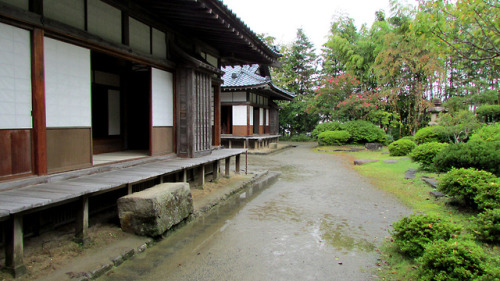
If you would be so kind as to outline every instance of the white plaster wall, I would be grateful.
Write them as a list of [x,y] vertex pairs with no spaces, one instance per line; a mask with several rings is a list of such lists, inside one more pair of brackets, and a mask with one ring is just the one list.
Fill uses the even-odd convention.
[[88,0],[88,31],[91,33],[116,43],[122,43],[121,24],[121,12],[120,10],[102,2],[99,0]]
[[47,127],[91,127],[91,80],[90,57],[90,50],[49,38],[45,37],[44,42],[45,78],[46,112],[46,121]]
[[59,0],[44,0],[43,4],[44,14],[47,18],[53,19],[69,25],[79,29],[84,30],[85,19],[84,2],[83,0],[67,0],[63,1]]
[[266,119],[266,124],[264,125],[269,126],[269,109],[265,109]]
[[247,95],[246,97],[246,92],[234,92],[233,95],[233,101],[236,102],[242,102],[246,101]]
[[254,125],[253,120],[254,119],[253,116],[254,111],[253,110],[253,106],[248,106],[249,114],[249,116],[250,124],[248,125],[252,126]]
[[154,68],[152,68],[152,92],[153,122],[153,126],[173,126],[173,110],[174,112],[173,103],[173,74],[165,71]]
[[220,96],[221,100],[221,102],[232,102],[232,93],[230,92],[221,92]]
[[[247,124],[247,106],[245,105],[234,105],[232,108],[232,116],[233,126],[246,126]],[[251,117],[250,120],[252,120]],[[250,113],[252,112],[251,110]]]
[[263,108],[259,108],[259,125],[262,126],[264,125],[264,110]]
[[30,33],[25,30],[8,25],[0,23],[0,129],[11,129],[32,128],[32,122],[31,111],[32,107],[31,69],[30,54]]
[[147,25],[135,19],[130,17],[129,20],[130,45],[134,49],[140,51],[144,53],[151,53],[150,46],[150,27]]
[[166,34],[163,32],[154,28],[152,29],[153,39],[153,55],[160,58],[166,59],[167,46],[166,45]]

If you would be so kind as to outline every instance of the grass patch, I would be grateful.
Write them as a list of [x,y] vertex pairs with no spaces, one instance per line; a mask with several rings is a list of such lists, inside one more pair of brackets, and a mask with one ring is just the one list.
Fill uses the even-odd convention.
[[[471,220],[477,213],[460,209],[450,204],[448,198],[437,199],[428,193],[434,189],[421,180],[422,176],[433,177],[439,180],[439,174],[417,170],[415,179],[405,179],[405,172],[410,168],[415,169],[419,169],[419,164],[411,161],[408,156],[394,157],[387,154],[387,147],[380,151],[373,151],[363,150],[355,152],[351,151],[365,147],[348,145],[349,146],[324,146],[315,148],[314,151],[322,153],[335,153],[342,157],[347,157],[351,162],[356,159],[377,159],[378,161],[354,167],[360,174],[370,179],[372,184],[385,191],[397,197],[401,203],[405,205],[417,213],[433,214],[441,217],[445,217],[464,226],[463,236],[468,239],[472,239],[472,235],[466,231],[471,225]],[[418,280],[417,270],[417,265],[413,260],[405,258],[398,252],[396,246],[388,238],[380,249],[380,260],[378,264],[380,265],[378,275],[381,280]],[[485,251],[495,258],[500,263],[500,249],[496,246],[490,246],[483,244]],[[399,160],[395,163],[391,163],[383,162],[386,160]]]

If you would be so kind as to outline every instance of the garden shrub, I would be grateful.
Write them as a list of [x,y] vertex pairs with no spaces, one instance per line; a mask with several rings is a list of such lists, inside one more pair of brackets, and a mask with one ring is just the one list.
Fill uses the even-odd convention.
[[433,165],[433,160],[436,155],[448,145],[447,143],[430,142],[426,142],[417,146],[410,154],[412,160],[421,164],[421,168],[425,170],[430,170]]
[[476,113],[479,120],[483,122],[488,123],[498,122],[500,119],[500,105],[492,105],[486,104],[488,105],[482,105],[478,108],[476,109]]
[[434,165],[437,171],[442,172],[446,172],[453,168],[467,168],[471,167],[476,169],[488,171],[497,175],[500,175],[500,142],[479,142],[475,141],[473,142],[451,144],[439,152],[434,159]]
[[307,142],[312,140],[313,139],[309,136],[305,134],[299,134],[297,135],[292,135],[289,140],[293,142]]
[[420,129],[415,133],[414,137],[415,141],[417,144],[421,144],[431,142],[449,142],[447,135],[444,132],[444,128],[441,126],[428,126],[430,127],[425,127]]
[[448,240],[452,238],[460,233],[461,226],[441,219],[439,217],[432,215],[411,215],[413,216],[404,217],[395,223],[393,225],[393,230],[391,233],[395,243],[403,254],[410,257],[417,257],[421,256],[426,245],[431,242],[439,239]]
[[312,132],[312,135],[314,139],[317,139],[320,133],[327,131],[335,131],[340,130],[341,125],[340,123],[336,121],[331,121],[333,122],[327,122],[318,124]]
[[473,227],[471,231],[475,236],[478,240],[489,243],[494,244],[500,244],[500,207],[495,209],[490,209],[486,210],[482,213],[478,214],[473,221]]
[[474,200],[477,205],[479,210],[490,209],[500,208],[500,178],[494,178],[483,184],[478,186],[478,190]]
[[415,142],[412,141],[408,139],[401,139],[391,143],[388,147],[391,156],[404,156],[410,153],[416,146]]
[[349,132],[351,136],[351,141],[355,143],[370,143],[372,142],[385,143],[387,139],[385,132],[377,126],[367,121],[359,120],[349,121],[341,125],[341,129]]
[[318,139],[319,145],[327,145],[325,146],[332,145],[340,145],[345,144],[349,141],[350,137],[350,136],[349,132],[345,131],[325,131],[327,132],[323,132],[318,135]]
[[459,280],[472,280],[485,274],[485,270],[487,265],[487,256],[483,249],[473,241],[453,239],[447,241],[439,240],[428,244],[421,258],[416,259],[420,266],[419,268],[420,280],[434,280],[438,281]]
[[495,141],[500,142],[500,123],[494,123],[496,124],[492,124],[484,126],[476,132],[469,138],[469,142],[490,142]]
[[482,170],[477,170],[474,168],[460,168],[458,169],[454,168],[440,177],[438,187],[439,190],[453,197],[462,202],[465,206],[477,208],[477,203],[475,202],[475,198],[478,194],[479,189],[483,186],[496,178],[493,174]]

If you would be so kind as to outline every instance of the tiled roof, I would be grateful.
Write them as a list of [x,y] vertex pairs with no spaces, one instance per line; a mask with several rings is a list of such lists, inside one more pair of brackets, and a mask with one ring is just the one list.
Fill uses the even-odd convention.
[[225,72],[222,78],[224,82],[222,86],[223,89],[233,89],[237,88],[240,89],[245,88],[254,89],[265,88],[271,94],[278,99],[282,99],[291,100],[295,95],[292,93],[282,89],[273,84],[270,76],[264,77],[259,74],[259,64],[252,64],[254,65],[234,66],[228,66],[222,69]]

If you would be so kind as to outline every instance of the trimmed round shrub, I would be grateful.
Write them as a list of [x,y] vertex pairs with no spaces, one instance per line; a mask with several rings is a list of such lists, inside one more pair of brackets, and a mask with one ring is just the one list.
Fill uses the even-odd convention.
[[341,125],[340,123],[336,121],[331,121],[333,122],[327,122],[318,124],[312,132],[312,136],[316,139],[317,139],[320,133],[327,131],[335,131],[340,130]]
[[394,242],[399,248],[400,252],[409,257],[417,257],[421,256],[426,245],[431,242],[439,239],[448,240],[460,234],[461,226],[441,219],[439,217],[432,215],[413,215],[408,217],[404,217],[395,223],[393,225],[393,230],[391,232]]
[[437,154],[434,160],[434,165],[437,171],[442,172],[446,172],[453,168],[470,168],[470,167],[491,172],[492,174],[500,175],[500,142],[479,142],[476,141],[472,142],[451,144]]
[[429,142],[418,145],[410,154],[412,160],[421,164],[421,168],[425,170],[430,170],[433,166],[433,160],[436,155],[448,145],[447,143]]
[[345,131],[325,131],[327,132],[323,132],[318,135],[318,139],[319,145],[326,145],[324,146],[333,145],[340,145],[345,144],[349,141],[350,137],[350,136],[349,132]]
[[474,198],[474,200],[477,205],[479,210],[491,209],[500,208],[500,178],[497,177],[485,183],[478,186],[477,194]]
[[448,142],[448,138],[447,138],[445,133],[444,132],[444,128],[441,126],[428,126],[430,127],[425,127],[420,129],[415,133],[414,137],[415,141],[417,144],[421,144],[431,142]]
[[387,137],[385,133],[382,129],[370,122],[361,120],[356,120],[354,121],[349,121],[341,125],[341,129],[349,132],[351,136],[351,141],[355,143],[372,143],[370,142],[386,143]]
[[305,142],[312,141],[312,138],[309,136],[305,134],[300,134],[296,135],[292,135],[289,140],[289,141],[296,142]]
[[471,231],[475,236],[478,240],[489,243],[494,244],[500,244],[500,207],[495,209],[489,209],[477,215],[474,219],[473,223],[473,227]]
[[475,198],[482,186],[492,181],[496,178],[493,174],[482,170],[477,170],[474,168],[460,168],[458,169],[454,168],[440,177],[438,187],[439,190],[453,197],[462,202],[465,206],[477,208]]
[[415,142],[412,141],[408,139],[401,139],[391,143],[388,147],[391,156],[404,156],[410,153],[416,146]]
[[487,256],[481,247],[473,241],[460,240],[456,239],[446,241],[442,240],[436,241],[427,245],[421,258],[416,259],[420,266],[419,268],[420,280],[433,280],[437,281],[460,280],[472,280],[485,274],[485,270],[487,265]]
[[500,123],[494,123],[496,124],[492,124],[484,126],[476,132],[469,138],[469,142],[490,142],[495,141],[500,142]]

